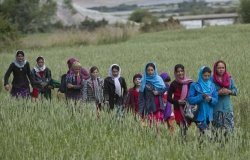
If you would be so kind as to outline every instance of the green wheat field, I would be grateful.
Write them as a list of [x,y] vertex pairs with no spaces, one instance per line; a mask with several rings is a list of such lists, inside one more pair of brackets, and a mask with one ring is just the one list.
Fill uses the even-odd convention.
[[[183,142],[176,124],[174,135],[170,134],[164,125],[159,126],[161,131],[157,132],[155,127],[143,127],[139,120],[134,120],[133,116],[129,115],[119,122],[113,113],[101,112],[101,117],[97,120],[94,105],[76,104],[66,104],[64,99],[57,99],[55,89],[53,100],[33,103],[29,100],[13,100],[0,84],[0,159],[97,159],[149,159],[166,160],[203,159],[212,160],[216,159],[225,160],[246,160],[250,158],[250,102],[248,93],[250,88],[249,80],[250,40],[250,25],[237,25],[228,27],[213,27],[196,30],[178,30],[136,35],[124,42],[102,45],[85,45],[54,47],[47,48],[25,49],[26,58],[34,67],[36,57],[40,55],[45,57],[46,64],[52,71],[53,78],[58,80],[67,70],[66,60],[70,57],[77,57],[85,68],[89,68],[93,65],[98,66],[102,77],[106,77],[110,64],[117,63],[122,67],[122,76],[126,79],[128,87],[132,87],[132,76],[136,73],[142,73],[147,62],[156,62],[159,72],[167,71],[174,80],[173,72],[174,64],[183,63],[190,78],[197,80],[198,70],[203,64],[212,68],[215,61],[221,59],[227,63],[228,69],[235,81],[239,91],[238,96],[232,98],[235,116],[235,133],[226,143],[222,143],[206,140],[201,145],[198,140],[198,131],[193,124],[188,131],[187,140]],[[2,77],[15,56],[15,49],[11,52],[0,54],[0,76]]]

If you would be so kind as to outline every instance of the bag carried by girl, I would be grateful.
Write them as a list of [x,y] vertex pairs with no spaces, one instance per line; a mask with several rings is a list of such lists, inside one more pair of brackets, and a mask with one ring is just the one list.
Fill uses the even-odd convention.
[[192,105],[186,101],[185,103],[184,110],[184,114],[185,118],[186,118],[193,121],[196,119],[198,112],[198,105]]

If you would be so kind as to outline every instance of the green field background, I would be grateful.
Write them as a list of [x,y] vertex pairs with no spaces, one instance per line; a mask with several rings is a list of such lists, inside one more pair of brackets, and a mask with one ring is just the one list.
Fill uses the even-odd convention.
[[[136,35],[127,41],[113,44],[103,45],[75,46],[71,47],[37,48],[24,50],[27,59],[33,67],[36,57],[40,55],[45,57],[47,66],[52,70],[53,79],[59,79],[67,70],[66,60],[70,57],[77,57],[85,68],[89,68],[94,65],[98,66],[102,77],[106,77],[110,64],[117,63],[122,67],[122,76],[126,79],[128,86],[132,87],[132,78],[135,73],[143,73],[144,67],[147,62],[156,62],[159,72],[165,71],[169,73],[174,80],[173,70],[175,64],[181,63],[185,66],[188,76],[197,81],[198,69],[203,65],[213,68],[213,63],[220,59],[224,60],[227,64],[228,69],[236,83],[239,91],[238,96],[232,98],[235,114],[235,135],[225,144],[209,141],[199,146],[197,130],[194,125],[189,129],[187,141],[183,142],[176,125],[174,135],[169,135],[168,131],[163,125],[160,133],[156,133],[155,128],[143,127],[129,115],[122,121],[117,121],[113,114],[101,113],[101,118],[97,120],[95,115],[94,106],[65,104],[63,100],[54,99],[50,102],[31,103],[30,101],[16,100],[11,99],[1,85],[0,98],[0,159],[210,159],[250,159],[250,153],[250,123],[249,91],[250,29],[250,25],[237,25],[228,27],[212,27],[196,30],[178,30]],[[6,70],[15,57],[15,49],[11,52],[0,54],[0,73],[1,79]]]

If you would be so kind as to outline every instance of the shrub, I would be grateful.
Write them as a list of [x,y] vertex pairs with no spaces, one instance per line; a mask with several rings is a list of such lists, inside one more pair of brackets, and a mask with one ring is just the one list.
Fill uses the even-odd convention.
[[150,12],[144,9],[139,9],[137,10],[136,10],[130,15],[129,20],[139,23],[153,21],[157,19],[157,18],[153,16]]
[[8,21],[2,17],[0,15],[0,51],[2,51],[4,49],[9,48],[14,45],[18,42],[18,37],[19,39],[18,33],[16,27],[17,26],[15,26]]
[[106,26],[108,23],[108,21],[103,18],[102,20],[98,21],[93,20],[88,18],[84,18],[86,19],[82,22],[81,23],[79,27],[80,29],[85,30],[92,31],[96,29],[97,28]]
[[152,23],[145,23],[140,27],[140,31],[143,32],[150,32],[159,31],[171,29],[181,28],[180,22],[177,18],[177,20],[172,18],[171,16],[168,20],[163,22],[155,21]]
[[250,0],[240,0],[239,10],[238,12],[240,16],[241,21],[244,23],[250,23]]

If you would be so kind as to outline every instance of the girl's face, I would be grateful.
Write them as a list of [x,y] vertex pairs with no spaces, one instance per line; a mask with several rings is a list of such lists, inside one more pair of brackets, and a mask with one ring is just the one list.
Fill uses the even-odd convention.
[[91,75],[94,79],[98,77],[99,73],[99,71],[97,69],[95,70],[91,73]]
[[152,76],[154,75],[154,68],[152,66],[148,66],[147,69],[147,75]]
[[43,67],[44,63],[44,60],[40,59],[37,63],[39,67]]
[[24,61],[24,56],[22,54],[18,54],[16,57],[17,61],[21,62]]
[[205,72],[205,74],[204,72],[202,76],[204,81],[208,81],[210,79],[211,73],[207,72]]
[[178,68],[175,73],[178,79],[184,79],[185,72],[182,68]]
[[119,71],[115,68],[113,68],[112,71],[112,76],[114,77],[118,77],[119,73]]
[[141,78],[136,78],[134,81],[135,86],[140,86],[141,82]]
[[80,72],[81,68],[79,67],[75,67],[74,70],[74,72],[77,76]]
[[222,63],[218,63],[216,69],[217,73],[219,76],[223,76],[223,74],[224,74],[226,69],[224,64]]

